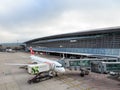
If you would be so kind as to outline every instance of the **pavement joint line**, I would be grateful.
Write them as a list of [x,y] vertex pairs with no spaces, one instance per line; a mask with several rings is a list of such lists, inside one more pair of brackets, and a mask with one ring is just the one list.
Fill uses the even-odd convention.
[[[80,85],[85,82],[87,82],[83,80],[85,79],[81,80],[84,82],[82,82],[78,84],[74,84],[72,81],[74,81],[74,78],[73,80],[67,79],[63,79],[65,80],[61,80],[62,82],[70,86],[67,88],[78,88],[79,87],[80,88]],[[82,88],[80,89],[84,90],[91,90],[88,88],[84,89]]]
[[70,88],[79,87],[81,85],[79,84],[72,84],[70,87]]
[[[72,85],[74,86],[70,86],[70,88],[82,88],[81,85],[81,83],[77,84]],[[90,87],[89,87],[84,90],[93,90],[91,89],[90,88]]]
[[[71,78],[72,80],[69,79],[67,78],[67,79],[65,78],[65,79],[62,79],[60,78],[61,81],[66,84],[69,85],[71,87],[79,86],[75,84],[73,84],[74,79]],[[81,84],[84,83],[84,80],[82,80]],[[62,77],[63,78],[63,77]],[[80,84],[79,85],[80,85]]]
[[82,83],[80,83],[76,85],[74,82],[67,81],[63,82],[65,81],[62,82],[70,86],[68,87],[70,88],[75,88],[73,87],[77,86],[80,87],[78,86]]
[[58,77],[54,79],[62,80],[66,79],[66,77]]

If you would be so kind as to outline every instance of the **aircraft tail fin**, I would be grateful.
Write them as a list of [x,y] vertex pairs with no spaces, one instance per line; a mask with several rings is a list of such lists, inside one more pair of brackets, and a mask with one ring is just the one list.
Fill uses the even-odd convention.
[[30,51],[31,55],[34,55],[34,51],[33,51],[32,47],[30,47]]

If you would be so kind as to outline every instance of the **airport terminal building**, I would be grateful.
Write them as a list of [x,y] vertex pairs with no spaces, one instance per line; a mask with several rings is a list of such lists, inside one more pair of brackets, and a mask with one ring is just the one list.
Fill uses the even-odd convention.
[[120,57],[120,27],[116,27],[114,28],[106,28],[94,30],[85,32],[81,32],[71,33],[57,35],[44,37],[35,39],[28,41],[25,42],[27,47],[28,47],[32,46],[35,51],[39,51],[55,53],[73,54],[78,55],[99,56],[105,56]]

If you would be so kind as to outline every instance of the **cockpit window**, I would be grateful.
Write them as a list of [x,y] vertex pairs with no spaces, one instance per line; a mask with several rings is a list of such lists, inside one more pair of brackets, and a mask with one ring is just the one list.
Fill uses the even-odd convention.
[[57,68],[61,68],[63,66],[56,66]]

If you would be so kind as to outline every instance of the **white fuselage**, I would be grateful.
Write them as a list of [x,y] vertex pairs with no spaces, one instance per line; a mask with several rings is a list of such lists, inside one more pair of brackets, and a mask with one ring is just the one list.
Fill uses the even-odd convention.
[[52,69],[56,72],[60,73],[64,73],[65,72],[65,68],[64,67],[63,68],[61,64],[56,61],[48,60],[50,59],[43,58],[33,55],[30,56],[30,58],[34,61],[32,62],[41,63],[45,63],[49,64],[53,66]]

